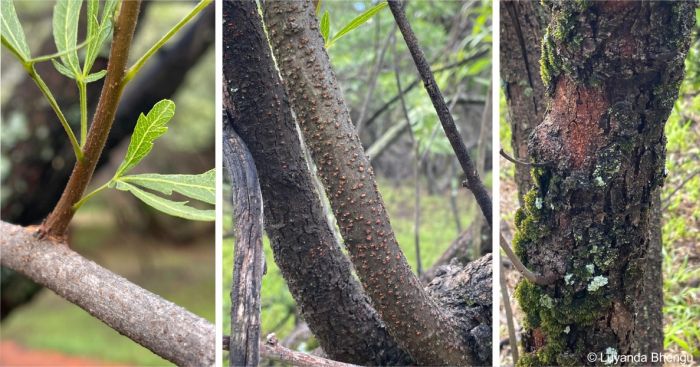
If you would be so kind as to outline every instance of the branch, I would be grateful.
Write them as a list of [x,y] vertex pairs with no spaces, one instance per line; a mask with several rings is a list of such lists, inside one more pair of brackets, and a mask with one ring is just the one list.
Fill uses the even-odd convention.
[[83,152],[84,156],[82,160],[77,161],[69,180],[59,201],[39,229],[39,235],[63,236],[63,235],[75,212],[74,206],[81,198],[90,181],[105,144],[111,128],[124,85],[125,70],[134,31],[137,22],[140,5],[140,0],[122,2],[118,18],[115,27],[113,40],[107,70],[107,74],[94,117],[88,135]]
[[[279,344],[277,339],[274,334],[269,334],[265,343],[260,341],[259,346],[262,357],[274,361],[280,362],[298,367],[359,367],[361,366],[336,361],[289,349]],[[228,336],[224,336],[223,341],[224,350],[227,350],[229,344],[227,342]]]
[[474,165],[469,155],[465,144],[461,137],[432,73],[422,50],[399,2],[395,0],[388,0],[389,6],[407,45],[426,89],[436,110],[446,135],[459,161],[466,176],[467,186],[474,195],[488,223],[492,226],[492,202],[489,193],[481,181]]
[[263,219],[262,214],[262,199],[256,169],[251,155],[238,135],[226,123],[225,127],[229,130],[223,140],[224,162],[231,179],[233,195],[235,235],[236,239],[233,269],[233,282],[231,292],[231,330],[229,366],[257,366],[259,362],[260,316],[261,308],[260,293],[262,278],[265,271],[265,259],[263,251],[262,238]]
[[209,366],[215,362],[215,327],[204,319],[136,285],[72,251],[66,244],[34,238],[32,229],[0,222],[0,248],[2,265],[21,273],[83,309],[115,330],[160,356],[178,365],[190,365]]
[[511,351],[513,360],[513,365],[517,365],[517,362],[519,358],[518,351],[518,346],[516,337],[514,324],[512,311],[510,303],[510,298],[508,292],[505,275],[505,269],[502,262],[499,263],[500,269],[500,280],[499,285],[501,289],[502,302],[504,306],[507,324],[508,334]]
[[500,155],[505,159],[517,165],[520,165],[528,167],[544,167],[549,166],[550,162],[541,163],[529,162],[521,160],[518,159],[511,156],[507,153],[505,152],[503,148],[501,148],[499,152]]
[[515,269],[519,271],[523,277],[532,282],[539,285],[547,285],[553,283],[557,279],[555,275],[551,274],[547,276],[543,276],[539,274],[535,273],[530,270],[521,262],[517,256],[513,251],[501,231],[499,243],[501,247],[515,268]]

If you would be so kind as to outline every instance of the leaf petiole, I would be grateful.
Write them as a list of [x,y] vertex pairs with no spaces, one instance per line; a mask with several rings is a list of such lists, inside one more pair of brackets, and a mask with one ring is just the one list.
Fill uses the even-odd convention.
[[152,56],[176,33],[194,17],[214,0],[201,0],[196,7],[174,26],[160,39],[140,58],[136,61],[134,65],[129,68],[122,82],[124,86],[139,72],[142,67],[148,60]]
[[75,47],[65,50],[61,52],[57,52],[52,54],[41,56],[26,60],[19,60],[25,63],[31,64],[48,61],[78,50],[85,46],[91,41],[94,36],[91,37],[87,38],[80,44]]
[[93,196],[105,189],[109,187],[113,182],[115,178],[113,178],[106,183],[84,196],[76,203],[72,207],[74,211],[76,211],[87,201]]

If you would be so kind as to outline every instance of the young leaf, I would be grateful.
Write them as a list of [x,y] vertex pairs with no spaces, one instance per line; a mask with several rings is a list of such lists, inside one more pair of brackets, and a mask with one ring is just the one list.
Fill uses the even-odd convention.
[[174,115],[175,107],[174,102],[166,99],[156,103],[147,115],[141,114],[139,117],[130,141],[126,155],[123,161],[117,170],[114,177],[117,178],[138,164],[151,150],[153,146],[153,142],[167,131],[167,127],[165,126]]
[[[88,13],[91,20],[92,18],[93,27],[95,27],[92,31],[88,30],[88,37],[90,37],[90,42],[87,47],[85,57],[83,69],[83,74],[89,73],[104,43],[109,37],[112,31],[112,24],[111,17],[115,10],[118,3],[117,0],[109,0],[105,1],[101,19],[98,23],[97,16],[97,10],[99,7],[99,1],[95,0],[91,0],[88,4]],[[92,5],[94,7],[92,11],[90,8],[93,1],[97,3]]]
[[211,204],[215,204],[215,170],[213,169],[198,175],[183,175],[173,174],[169,175],[153,174],[147,174],[124,176],[118,180],[137,185],[169,195],[174,191],[190,198]]
[[329,12],[326,10],[323,15],[321,19],[320,26],[320,31],[323,37],[325,43],[326,42],[327,43],[329,35],[330,27]]
[[77,43],[78,22],[80,13],[80,9],[82,5],[82,0],[58,0],[54,8],[53,21],[53,31],[54,39],[58,52],[62,52],[71,49],[76,49],[75,51],[62,55],[60,58],[63,64],[74,72],[74,76],[80,74],[80,69],[78,56],[76,47]]
[[190,220],[209,221],[214,221],[216,217],[215,214],[215,210],[203,210],[194,208],[186,205],[188,202],[177,202],[163,198],[142,190],[135,186],[122,181],[116,181],[116,188],[123,191],[128,191],[148,205],[160,211],[170,215]]
[[31,54],[21,25],[17,16],[13,1],[11,0],[0,0],[1,18],[1,23],[0,32],[3,44],[5,44],[23,63],[31,58]]
[[352,20],[344,27],[337,33],[335,34],[331,40],[327,42],[327,47],[325,48],[330,48],[336,41],[351,31],[357,28],[365,23],[381,10],[387,6],[387,2],[384,1],[367,10]]
[[51,60],[51,61],[57,71],[61,74],[69,78],[74,78],[75,75],[74,75],[73,71],[54,59]]
[[107,71],[108,70],[101,70],[101,71],[91,74],[87,75],[84,80],[85,84],[97,81],[101,79],[106,75]]

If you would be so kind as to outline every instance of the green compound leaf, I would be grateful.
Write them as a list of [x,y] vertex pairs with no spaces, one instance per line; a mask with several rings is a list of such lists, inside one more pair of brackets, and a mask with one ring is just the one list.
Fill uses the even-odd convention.
[[323,15],[320,22],[320,31],[324,40],[324,42],[328,43],[328,39],[330,30],[330,25],[329,12],[326,10]]
[[98,22],[99,4],[99,0],[88,0],[88,29],[87,36],[90,40],[88,45],[86,51],[83,69],[83,74],[89,73],[97,57],[98,57],[104,43],[110,36],[112,32],[113,26],[111,18],[118,4],[118,0],[107,0],[102,11],[101,19]]
[[130,192],[135,196],[148,205],[164,213],[185,219],[203,221],[214,221],[216,217],[215,210],[203,210],[194,208],[186,205],[188,202],[177,202],[163,198],[148,192],[144,191],[133,185],[122,181],[116,181],[116,189]]
[[330,48],[336,41],[351,31],[357,28],[365,23],[381,10],[389,4],[385,1],[384,1],[367,10],[352,20],[344,27],[337,33],[335,34],[331,40],[327,42],[326,48]]
[[75,78],[75,76],[72,70],[62,64],[54,59],[51,60],[51,61],[56,70],[61,74],[69,78]]
[[166,125],[174,115],[175,109],[175,105],[173,101],[165,99],[155,104],[147,115],[141,114],[139,117],[130,141],[126,155],[123,161],[119,167],[114,177],[117,178],[138,164],[151,150],[153,146],[153,142],[167,131]]
[[75,76],[80,75],[80,66],[77,51],[77,43],[78,25],[82,0],[59,0],[54,7],[53,22],[53,31],[54,39],[58,52],[64,52],[68,50],[74,49],[74,51],[65,53],[60,56],[61,61],[68,69],[72,70]]
[[172,174],[168,175],[156,174],[146,174],[123,176],[118,180],[141,186],[148,189],[160,192],[166,195],[172,195],[173,191],[193,199],[205,202],[211,204],[215,204],[216,199],[215,194],[215,170],[213,169],[198,175]]
[[26,41],[25,34],[17,16],[13,1],[11,0],[0,0],[1,18],[1,23],[0,32],[2,43],[24,63],[31,58],[30,50]]

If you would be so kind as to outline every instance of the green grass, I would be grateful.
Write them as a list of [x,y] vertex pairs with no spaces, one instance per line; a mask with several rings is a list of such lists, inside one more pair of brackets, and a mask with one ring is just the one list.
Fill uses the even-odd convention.
[[[456,224],[450,208],[448,193],[440,195],[430,195],[423,191],[421,206],[422,217],[420,241],[422,263],[425,270],[430,267],[457,236]],[[291,313],[295,312],[295,305],[284,280],[274,261],[268,238],[264,237],[264,248],[267,265],[267,273],[263,278],[261,297],[263,306],[262,313],[262,337],[274,331],[280,340],[294,329],[294,315],[282,322]],[[385,183],[380,183],[380,190],[390,215],[390,220],[398,241],[409,263],[415,271],[416,263],[413,235],[413,186],[395,186]],[[223,293],[224,335],[230,334],[230,288],[232,280],[231,272],[233,261],[233,239],[223,241]],[[474,207],[467,207],[471,199],[462,188],[458,195],[458,205],[462,227],[467,228],[475,213]],[[224,220],[224,228],[231,228],[231,219],[229,215]],[[224,211],[230,213],[230,208]]]

